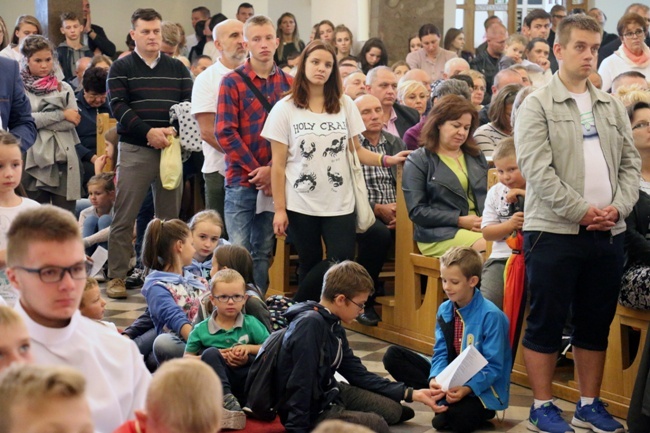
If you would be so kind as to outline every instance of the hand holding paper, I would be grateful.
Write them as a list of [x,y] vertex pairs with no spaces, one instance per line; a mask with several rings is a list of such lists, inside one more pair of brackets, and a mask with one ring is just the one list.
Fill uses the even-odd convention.
[[447,392],[456,387],[461,387],[483,368],[489,363],[473,345],[468,345],[463,352],[439,374],[435,378],[437,384],[439,384],[442,390]]

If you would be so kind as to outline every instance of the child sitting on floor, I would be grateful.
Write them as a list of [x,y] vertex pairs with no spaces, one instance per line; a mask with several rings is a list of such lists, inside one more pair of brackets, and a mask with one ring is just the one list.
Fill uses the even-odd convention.
[[85,395],[86,381],[80,372],[67,366],[50,366],[27,364],[14,364],[0,374],[0,433],[16,433],[53,431],[71,433],[94,433],[94,425],[89,405]]
[[113,216],[113,207],[115,200],[115,184],[113,171],[92,176],[88,183],[88,194],[91,206],[81,211],[79,215],[79,224],[82,234],[85,249],[88,256],[92,255],[98,245],[106,249],[108,248],[108,239]]
[[246,284],[246,299],[243,312],[256,318],[271,332],[271,322],[270,313],[259,289],[254,283],[253,276],[253,260],[251,254],[243,246],[227,244],[218,246],[213,255],[211,275],[213,275],[221,269],[232,269],[238,272],[243,277]]
[[504,284],[504,271],[506,263],[512,252],[511,248],[506,244],[505,239],[518,230],[522,229],[524,220],[523,205],[526,182],[517,165],[514,142],[513,137],[507,137],[498,144],[493,156],[499,182],[490,188],[486,197],[482,223],[482,233],[486,241],[494,241],[491,254],[483,267],[480,289],[483,296],[491,301],[501,309],[503,309]]
[[265,326],[254,317],[241,312],[247,297],[245,280],[236,270],[224,269],[215,273],[212,280],[212,292],[210,298],[215,310],[210,317],[197,325],[189,336],[185,352],[186,356],[201,354],[201,359],[210,365],[220,377],[224,392],[224,413],[223,428],[244,429],[246,418],[239,402],[244,403],[246,399],[244,388],[250,365],[269,333]]
[[[437,430],[447,429],[461,433],[469,433],[481,427],[483,423],[495,416],[495,410],[505,410],[508,405],[511,362],[511,351],[508,339],[508,322],[505,314],[492,303],[485,300],[477,288],[483,262],[478,252],[468,247],[452,247],[440,259],[443,290],[449,299],[440,305],[437,314],[434,353],[431,362],[422,356],[402,347],[390,346],[383,358],[385,369],[394,377],[414,386],[421,386],[427,382],[438,403],[433,409],[436,414],[431,425]],[[435,378],[469,345],[473,345],[489,363],[463,385],[444,390]]]
[[31,342],[28,331],[20,315],[11,308],[7,306],[0,306],[0,371],[8,367],[15,362],[22,363],[33,363],[31,351]]
[[117,329],[114,323],[105,321],[103,320],[104,316],[106,301],[101,296],[98,280],[92,277],[87,277],[85,286],[79,309],[82,315],[112,328],[117,332]]
[[153,378],[147,392],[145,408],[135,412],[136,419],[126,422],[113,433],[216,433],[220,431],[222,415],[222,388],[219,379],[211,368],[196,359],[173,359],[161,366]]
[[213,210],[204,210],[194,215],[188,224],[192,234],[193,244],[196,251],[191,264],[184,269],[195,276],[209,281],[212,267],[212,256],[216,247],[229,243],[221,237],[224,227],[223,220],[219,213]]

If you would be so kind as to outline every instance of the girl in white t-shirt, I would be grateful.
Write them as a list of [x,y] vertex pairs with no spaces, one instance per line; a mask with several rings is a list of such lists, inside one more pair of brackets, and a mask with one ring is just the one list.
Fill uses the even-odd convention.
[[[272,143],[272,166],[271,175],[275,214],[273,223],[275,235],[285,235],[288,227],[290,235],[299,255],[299,289],[295,299],[299,301],[319,299],[323,276],[331,262],[354,259],[355,234],[354,197],[346,152],[354,145],[361,161],[364,165],[387,166],[403,162],[409,152],[402,152],[394,156],[380,156],[363,148],[357,137],[365,128],[360,113],[350,98],[343,94],[334,48],[329,44],[317,39],[306,47],[300,59],[297,72],[289,95],[277,102],[266,120],[262,135]],[[325,244],[328,257],[323,261],[321,238]]]
[[20,188],[23,164],[19,140],[10,133],[0,130],[0,295],[10,306],[14,305],[17,299],[17,294],[8,281],[4,270],[6,266],[6,237],[10,224],[19,212],[31,208],[40,206],[37,202],[18,195],[15,188]]

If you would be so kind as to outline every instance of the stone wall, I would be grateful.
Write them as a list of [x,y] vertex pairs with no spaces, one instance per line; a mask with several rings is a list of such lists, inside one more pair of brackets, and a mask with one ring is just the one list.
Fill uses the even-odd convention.
[[404,60],[408,52],[407,42],[410,35],[417,33],[421,25],[428,23],[432,23],[440,29],[442,38],[444,35],[444,0],[370,0],[370,37],[380,37],[387,47],[389,58],[389,65],[398,60]]

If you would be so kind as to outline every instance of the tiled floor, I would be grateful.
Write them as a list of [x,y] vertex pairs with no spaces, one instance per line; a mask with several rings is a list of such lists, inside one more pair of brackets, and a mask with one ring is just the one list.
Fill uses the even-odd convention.
[[[479,433],[496,432],[522,433],[527,432],[526,421],[532,401],[532,394],[529,389],[513,384],[510,390],[510,407],[504,412],[498,412],[498,420],[492,420],[492,426],[487,429],[478,431]],[[355,353],[369,370],[383,376],[389,376],[383,367],[382,358],[389,345],[388,343],[348,330],[348,338]],[[139,290],[128,290],[129,296],[127,300],[110,300],[104,296],[108,303],[106,307],[105,319],[114,323],[119,327],[126,327],[143,312],[146,306],[145,301]],[[436,432],[431,426],[432,412],[424,405],[413,402],[412,406],[416,412],[415,418],[403,424],[390,428],[393,433],[415,433]],[[565,419],[570,420],[573,415],[575,403],[559,400],[555,403],[563,410]],[[576,428],[577,433],[585,433],[589,431]],[[102,293],[105,289],[103,283]]]

